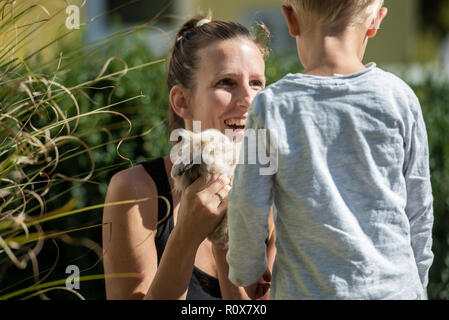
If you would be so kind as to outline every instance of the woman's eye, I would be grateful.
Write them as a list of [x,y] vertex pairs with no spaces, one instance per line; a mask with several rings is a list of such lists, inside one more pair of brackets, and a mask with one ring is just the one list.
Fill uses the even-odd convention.
[[234,81],[231,79],[224,79],[220,80],[217,84],[219,86],[230,86],[234,85]]
[[265,83],[259,80],[255,80],[251,82],[251,86],[255,87],[264,88],[265,85],[263,84]]

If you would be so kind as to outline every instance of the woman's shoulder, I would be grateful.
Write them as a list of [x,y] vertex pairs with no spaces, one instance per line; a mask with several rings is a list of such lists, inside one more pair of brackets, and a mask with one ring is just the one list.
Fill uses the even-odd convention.
[[[108,188],[105,202],[111,204],[117,202],[127,202],[135,200],[140,201],[138,206],[133,203],[127,203],[119,205],[115,205],[107,206],[104,211],[104,217],[113,221],[119,222],[119,224],[129,224],[138,225],[136,219],[145,219],[144,225],[150,226],[153,230],[157,222],[158,194],[157,187],[154,180],[146,171],[143,165],[139,165],[119,171],[112,176]],[[116,214],[118,213],[128,213],[126,214]]]
[[146,173],[146,169],[140,163],[139,165],[126,169],[119,171],[112,176],[110,183],[110,187],[113,187],[126,190],[133,191],[134,187],[144,185],[148,188],[154,187],[154,181],[150,175]]
[[108,188],[108,192],[115,195],[116,200],[126,200],[130,198],[154,196],[158,194],[158,189],[156,185],[157,182],[148,171],[148,168],[154,167],[156,160],[163,162],[163,157],[146,163],[142,163],[132,167],[116,172],[111,179]]
[[162,179],[167,177],[166,169],[167,163],[167,157],[161,157],[140,163],[130,168],[119,171],[112,176],[111,183],[115,185],[124,185],[129,187],[130,183],[140,184],[149,187],[155,187],[155,183]]

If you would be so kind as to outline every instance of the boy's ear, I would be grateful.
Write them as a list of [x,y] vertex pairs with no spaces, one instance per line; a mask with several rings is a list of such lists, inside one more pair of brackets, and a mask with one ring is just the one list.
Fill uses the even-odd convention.
[[367,35],[367,37],[371,38],[375,37],[380,26],[383,20],[386,16],[388,12],[388,9],[384,7],[380,9],[377,16],[372,20],[366,35]]
[[172,108],[177,115],[184,119],[189,120],[193,118],[188,102],[188,90],[180,85],[174,85],[170,91],[169,96],[169,101]]
[[282,7],[282,11],[286,19],[286,20],[289,30],[290,35],[293,37],[300,35],[300,33],[298,19],[294,10],[292,7],[287,5],[283,5]]

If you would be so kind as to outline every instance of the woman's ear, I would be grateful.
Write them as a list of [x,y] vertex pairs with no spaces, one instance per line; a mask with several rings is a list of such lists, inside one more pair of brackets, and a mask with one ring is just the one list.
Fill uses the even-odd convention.
[[282,6],[282,11],[286,19],[286,20],[289,30],[290,35],[293,37],[299,36],[300,34],[298,19],[294,10],[291,6],[285,5]]
[[383,20],[386,16],[388,12],[388,9],[384,7],[379,10],[378,14],[373,20],[370,25],[368,30],[366,34],[368,38],[372,38],[376,36],[378,30]]
[[189,105],[188,90],[180,85],[174,85],[170,91],[169,96],[169,101],[172,108],[177,115],[186,120],[191,120],[193,117]]

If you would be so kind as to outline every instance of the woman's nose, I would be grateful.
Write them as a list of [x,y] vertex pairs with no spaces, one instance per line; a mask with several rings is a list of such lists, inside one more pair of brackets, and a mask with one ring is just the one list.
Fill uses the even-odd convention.
[[243,86],[240,91],[241,91],[237,103],[239,107],[245,108],[249,108],[254,97],[254,95],[252,91],[250,86]]

